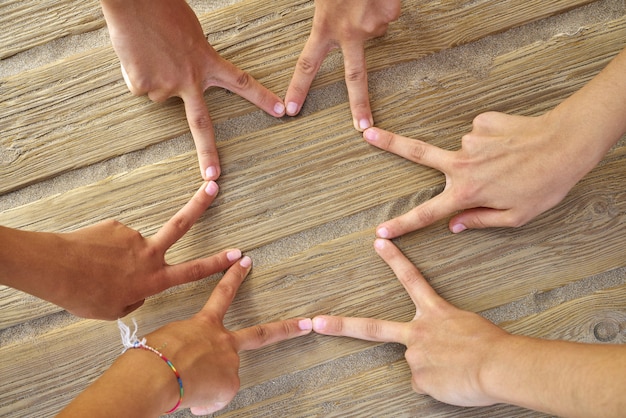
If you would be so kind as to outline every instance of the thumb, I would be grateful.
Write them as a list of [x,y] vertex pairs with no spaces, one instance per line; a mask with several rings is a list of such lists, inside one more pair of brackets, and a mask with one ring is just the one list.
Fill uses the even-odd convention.
[[449,221],[449,229],[454,233],[459,233],[467,229],[483,229],[493,227],[512,227],[521,225],[513,216],[511,210],[506,210],[486,208],[475,208],[466,210],[455,216]]

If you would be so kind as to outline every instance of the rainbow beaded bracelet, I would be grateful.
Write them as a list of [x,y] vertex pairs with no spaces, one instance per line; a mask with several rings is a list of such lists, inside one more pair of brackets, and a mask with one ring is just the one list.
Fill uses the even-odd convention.
[[175,374],[179,387],[179,400],[173,408],[166,412],[166,414],[172,413],[178,409],[182,402],[184,394],[182,379],[179,373],[171,361],[160,352],[154,348],[146,344],[146,339],[139,340],[136,336],[137,328],[137,323],[133,318],[133,322],[136,327],[131,335],[130,330],[122,321],[118,319],[118,324],[122,339],[122,343],[125,347],[123,351],[124,353],[127,349],[136,348],[143,349],[154,353],[160,357],[170,368]]

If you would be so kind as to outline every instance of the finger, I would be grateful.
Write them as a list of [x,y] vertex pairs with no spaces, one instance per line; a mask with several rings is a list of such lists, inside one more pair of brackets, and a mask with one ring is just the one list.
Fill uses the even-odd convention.
[[215,182],[211,181],[202,185],[189,202],[174,215],[167,223],[163,225],[155,235],[150,239],[159,250],[163,253],[184,235],[212,203],[219,190],[218,186]]
[[367,318],[355,318],[331,316],[318,316],[313,319],[313,330],[317,333],[327,335],[351,337],[363,340],[381,342],[393,342],[404,343],[405,339],[406,325],[401,323]]
[[311,85],[319,69],[331,48],[328,43],[313,31],[307,41],[297,61],[292,78],[288,87],[285,99],[287,115],[294,116],[298,114],[308,94]]
[[221,252],[212,256],[201,259],[186,262],[179,264],[165,267],[164,279],[160,285],[161,288],[156,290],[155,293],[159,292],[173,286],[190,282],[202,279],[211,275],[225,270],[232,266],[235,262],[241,258],[241,251],[238,249],[229,249]]
[[186,116],[195,145],[198,157],[202,177],[206,180],[216,180],[219,176],[221,172],[218,152],[215,141],[215,135],[213,125],[203,95],[200,93],[194,92],[193,94],[181,96],[184,102]]
[[384,261],[389,265],[404,287],[416,306],[418,313],[427,306],[432,306],[435,302],[439,303],[442,299],[432,288],[417,268],[391,241],[382,239],[377,239],[374,244],[375,250]]
[[366,129],[363,135],[365,140],[372,145],[400,156],[417,163],[445,172],[453,155],[453,152],[442,149],[422,141],[405,137],[377,128]]
[[505,210],[486,208],[477,208],[467,210],[455,216],[450,220],[449,225],[450,230],[454,233],[458,233],[468,229],[481,229],[493,227],[517,227],[526,223],[527,219],[523,217],[515,216],[511,210]]
[[249,256],[244,256],[239,262],[232,265],[219,282],[214,289],[207,302],[200,313],[207,313],[215,315],[222,321],[241,284],[251,269],[252,265],[252,261]]
[[369,99],[367,69],[363,42],[357,42],[346,45],[342,45],[342,50],[344,57],[345,78],[353,121],[353,124],[356,130],[363,131],[373,125],[373,118],[371,112]]
[[239,330],[233,333],[235,337],[238,351],[257,349],[270,344],[305,335],[310,333],[312,329],[311,319],[305,318],[297,318],[287,320],[264,324],[259,325]]
[[134,95],[140,95],[140,92],[135,89],[131,82],[127,72],[123,65],[121,64],[120,64],[122,76],[130,92]]
[[216,81],[214,85],[227,89],[249,101],[272,116],[279,117],[285,115],[285,107],[282,100],[253,77],[246,72],[220,57],[220,64],[213,74]]
[[427,226],[464,208],[459,207],[452,201],[451,194],[444,190],[443,192],[406,213],[383,223],[376,228],[376,235],[380,238],[391,239]]

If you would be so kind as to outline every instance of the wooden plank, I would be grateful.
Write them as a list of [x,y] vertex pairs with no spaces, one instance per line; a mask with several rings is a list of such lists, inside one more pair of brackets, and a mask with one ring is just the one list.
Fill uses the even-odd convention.
[[[222,417],[284,416],[382,416],[391,415],[401,417],[435,417],[439,416],[474,417],[544,416],[539,413],[511,406],[502,405],[480,408],[462,408],[444,404],[429,397],[415,394],[410,387],[411,372],[402,356],[402,349],[378,346],[368,349],[376,354],[368,357],[368,362],[373,357],[385,364],[369,368],[367,364],[360,364],[360,355],[354,355],[295,374],[290,386],[279,387],[273,395],[268,383],[254,393],[271,393],[267,398],[247,405],[245,390]],[[597,325],[611,321],[615,329],[623,329],[626,324],[626,284],[615,288],[602,291],[573,300],[538,314],[523,318],[504,325],[509,332],[543,338],[585,342],[602,343],[593,335]],[[626,333],[617,334],[612,343],[626,343]]]
[[[0,143],[0,192],[9,191],[78,167],[82,167],[151,145],[189,132],[179,100],[172,100],[163,105],[150,103],[146,98],[131,97],[120,77],[118,61],[111,48],[102,48],[5,79],[0,82],[0,125],[5,127]],[[416,0],[404,2],[405,15],[393,25],[388,37],[372,42],[367,62],[372,71],[482,37],[489,33],[499,32],[527,21],[569,9],[587,1],[527,2],[500,2],[502,9],[487,1],[472,2],[472,7],[461,7],[465,2],[457,2],[441,9],[440,2],[428,2],[424,5]],[[286,88],[295,62],[310,29],[304,22],[305,14],[312,16],[311,4],[307,8],[288,0],[281,0],[262,7],[250,7],[251,19],[270,20],[241,31],[244,38],[232,34],[232,40],[217,39],[213,44],[224,57],[250,71],[253,76],[275,91],[282,91]],[[256,107],[222,90],[211,89],[206,96],[213,119],[217,123],[227,119],[257,111]],[[234,9],[226,8],[220,13],[211,14],[210,25],[212,32],[226,34],[243,25],[231,16],[240,16],[245,9],[240,5]],[[490,21],[491,25],[478,25],[461,19],[459,29],[451,30],[440,23],[457,14],[461,16],[478,16]],[[328,75],[321,74],[316,86],[343,79],[343,72],[336,65]],[[431,22],[431,41],[424,41],[421,25],[429,27],[426,22]],[[285,20],[293,25],[295,32],[283,30]],[[420,36],[413,35],[416,27],[420,29]],[[208,22],[209,17],[202,16],[201,21]],[[222,51],[222,43],[230,46]],[[501,19],[504,10],[507,18]]]
[[[171,262],[199,257],[228,247],[243,246],[246,251],[268,245],[275,241],[370,209],[374,201],[378,206],[387,202],[394,210],[378,216],[377,223],[406,210],[440,190],[443,177],[433,170],[418,166],[370,147],[345,122],[341,110],[348,108],[346,103],[314,113],[303,120],[294,121],[222,142],[223,175],[220,181],[223,191],[201,222],[170,253]],[[436,87],[426,89],[418,85],[375,102],[382,126],[391,129],[400,127],[405,134],[425,139],[447,148],[457,148],[459,132],[467,129],[468,121],[476,112],[476,97],[482,105],[535,110],[548,108],[594,75],[620,46],[613,40],[626,38],[626,18],[607,26],[600,25],[570,37],[558,37],[544,44],[535,44],[519,51],[520,60],[514,52],[495,60],[491,76],[476,87],[471,74],[454,72],[442,75]],[[0,224],[27,229],[65,231],[114,217],[150,235],[185,203],[197,186],[195,154],[191,152],[164,162],[113,177],[105,181],[0,213]],[[56,308],[35,302],[19,303],[20,297],[15,291],[5,290],[0,297],[0,306],[8,307],[2,317],[3,328],[48,313]],[[620,163],[625,151],[620,147],[610,156],[616,164],[600,169],[587,190],[594,197],[594,188],[606,194],[594,198],[608,201],[617,198],[617,206],[622,205],[620,183],[607,188],[603,176],[621,176]],[[542,70],[541,62],[552,62],[558,54],[575,60],[563,63],[557,76]],[[428,238],[412,248],[417,248],[431,240],[441,241],[447,239],[446,231],[437,230],[437,237],[421,234],[415,236]],[[604,269],[612,267],[620,252],[606,254]],[[508,232],[507,248],[520,242],[516,232]],[[461,239],[461,249],[476,237],[472,231]],[[536,257],[542,250],[530,246],[528,257]],[[418,118],[403,109],[422,109]],[[469,260],[480,256],[482,249],[465,256]],[[439,277],[451,271],[440,268],[433,271]],[[501,231],[479,233],[490,237],[501,235]],[[515,94],[506,87],[511,83],[516,85]],[[484,302],[492,306],[495,300],[485,297]],[[523,266],[517,263],[518,274],[523,274]],[[420,186],[415,185],[414,176],[420,177]],[[141,200],[137,200],[137,190],[141,190]],[[433,266],[424,264],[427,273]],[[364,228],[374,228],[374,222]],[[306,199],[301,193],[307,189]],[[619,243],[609,240],[611,246]]]
[[0,2],[0,27],[4,30],[0,31],[0,60],[35,47],[69,35],[75,35],[84,33],[104,27],[105,23],[97,0],[39,0],[35,1],[13,0]]

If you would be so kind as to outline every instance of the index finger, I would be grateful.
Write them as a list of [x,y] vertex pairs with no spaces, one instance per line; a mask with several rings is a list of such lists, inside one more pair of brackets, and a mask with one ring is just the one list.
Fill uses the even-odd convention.
[[242,97],[272,116],[279,117],[285,115],[285,107],[282,100],[253,77],[245,71],[230,62],[220,57],[216,68],[212,70],[212,74],[213,84],[226,89]]
[[419,205],[406,213],[379,225],[376,230],[376,235],[380,238],[391,239],[427,226],[464,208],[458,206],[454,201],[451,194],[448,190],[444,190],[442,193]]
[[377,128],[371,128],[364,131],[363,137],[370,144],[414,162],[420,164],[436,169],[445,173],[449,165],[448,163],[454,154],[452,151],[448,151],[422,141],[402,136]]
[[428,283],[417,268],[391,241],[382,239],[377,239],[374,244],[376,251],[383,260],[388,264],[404,287],[414,303],[419,314],[424,307],[431,306],[435,302],[439,302],[441,298]]
[[325,38],[319,37],[313,28],[311,34],[306,42],[304,48],[299,56],[289,85],[285,96],[286,112],[289,116],[294,116],[298,114],[307,96],[312,83],[317,74],[321,65],[331,48]]
[[206,180],[216,180],[219,176],[221,171],[220,166],[219,157],[215,141],[215,135],[213,125],[202,92],[195,92],[190,94],[181,96],[183,100],[187,119],[197,152],[202,177]]
[[390,321],[381,320],[369,318],[356,318],[333,316],[318,316],[313,319],[313,328],[316,333],[326,335],[350,337],[368,341],[405,343],[406,337],[406,324]]
[[355,42],[341,46],[344,57],[344,64],[346,85],[348,93],[353,122],[355,129],[361,131],[373,126],[373,119],[370,106],[368,87],[368,80],[364,47],[363,42]]
[[311,319],[306,318],[296,318],[276,322],[258,325],[233,332],[235,338],[238,351],[257,349],[270,344],[305,335],[310,333],[312,329]]
[[219,320],[223,319],[235,296],[241,284],[244,280],[251,269],[252,263],[251,258],[245,255],[239,262],[232,265],[215,287],[208,300],[198,315],[207,315],[216,316]]
[[199,217],[203,214],[213,201],[219,190],[218,186],[215,182],[211,181],[207,183],[204,183],[187,204],[176,213],[169,221],[164,224],[150,240],[154,241],[155,245],[164,253],[189,230]]

